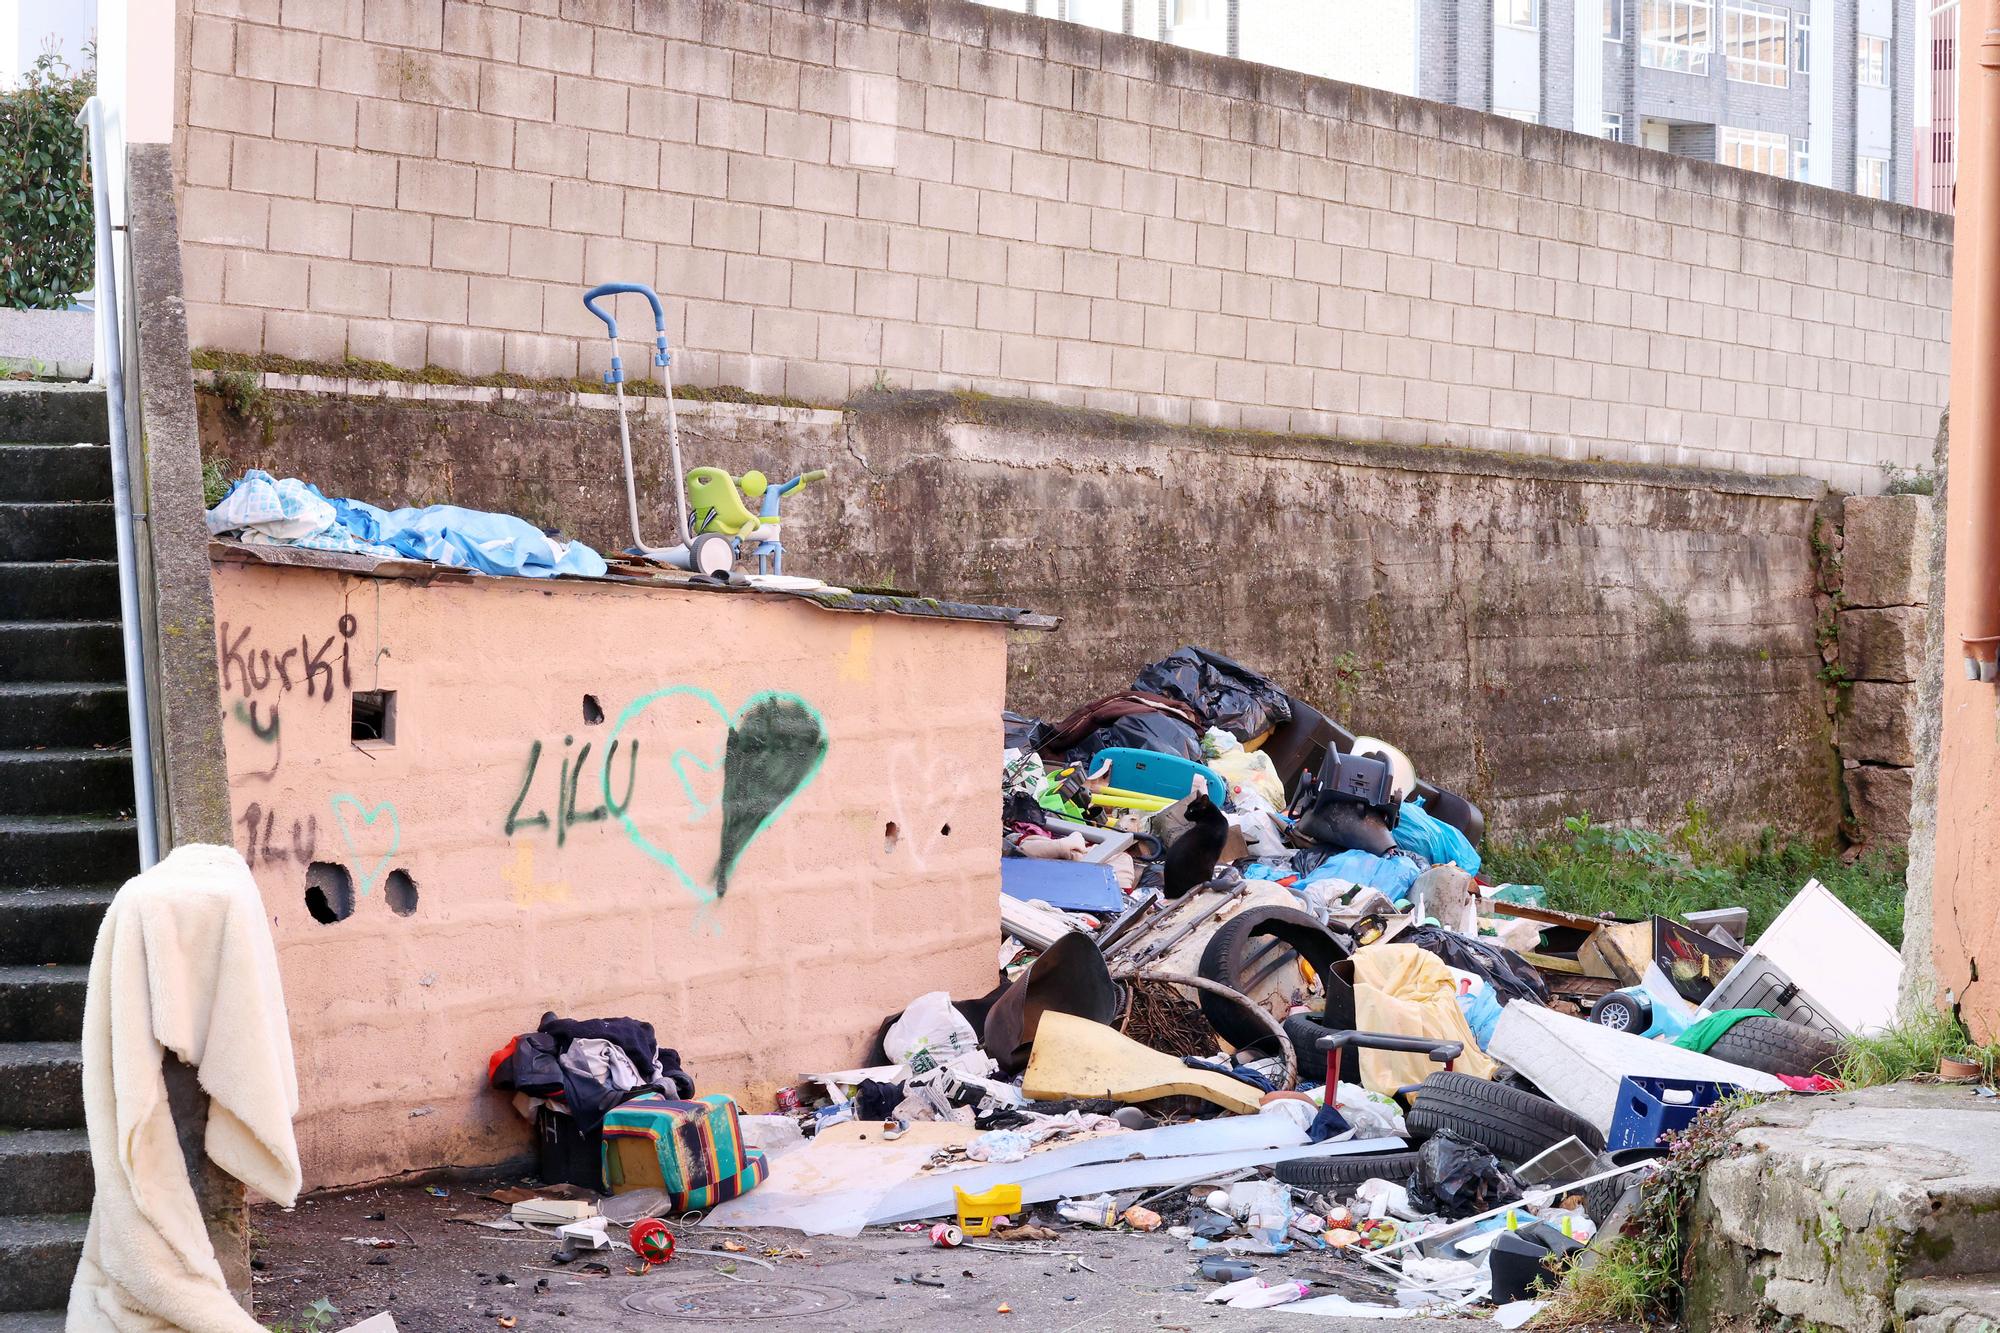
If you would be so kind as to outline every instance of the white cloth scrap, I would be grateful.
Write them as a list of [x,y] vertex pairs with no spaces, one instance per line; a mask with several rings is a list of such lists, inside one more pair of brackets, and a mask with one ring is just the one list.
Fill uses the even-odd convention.
[[261,897],[244,861],[233,848],[195,845],[179,848],[118,891],[99,930],[90,969],[83,1025],[83,1095],[96,1190],[89,1225],[68,1308],[66,1333],[261,1333],[262,1326],[232,1298],[208,1237],[170,1111],[162,1061],[169,1051],[194,1069],[209,1102],[204,1148],[208,1158],[245,1185],[286,1207],[294,1203],[302,1178],[292,1123],[298,1107],[296,1075],[276,957]]

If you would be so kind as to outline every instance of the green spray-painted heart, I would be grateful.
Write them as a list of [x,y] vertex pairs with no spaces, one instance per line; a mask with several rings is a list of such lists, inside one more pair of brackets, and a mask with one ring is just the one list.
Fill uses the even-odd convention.
[[[334,794],[329,801],[345,845],[355,862],[361,881],[361,893],[366,896],[386,872],[400,845],[400,825],[398,815],[393,803],[385,802],[370,808],[351,794]],[[358,818],[363,828],[370,828],[385,816],[389,823],[389,842],[382,854],[366,869],[361,868],[365,858],[360,845],[360,835],[350,819],[350,812]]]
[[[804,699],[789,693],[765,692],[752,696],[734,716],[710,691],[691,686],[672,686],[636,698],[621,712],[606,748],[603,782],[606,807],[615,811],[631,842],[675,875],[684,888],[706,903],[725,895],[733,869],[747,848],[774,822],[815,775],[826,757],[828,742],[821,717]],[[638,825],[632,813],[630,778],[622,801],[613,795],[611,758],[625,728],[655,703],[672,698],[688,698],[708,707],[724,724],[728,733],[721,757],[723,822],[717,858],[706,885],[691,876],[673,852],[653,841]],[[694,784],[690,768],[713,772],[714,762],[686,745],[675,748],[669,761],[695,820],[708,808]],[[628,764],[636,760],[628,749]]]

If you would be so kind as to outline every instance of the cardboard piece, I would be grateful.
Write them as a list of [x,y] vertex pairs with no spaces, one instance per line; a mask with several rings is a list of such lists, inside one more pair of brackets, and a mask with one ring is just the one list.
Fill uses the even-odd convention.
[[715,1206],[701,1224],[727,1228],[786,1227],[812,1235],[857,1236],[883,1197],[914,1174],[942,1147],[961,1146],[978,1132],[969,1126],[935,1122],[913,1122],[906,1134],[893,1141],[884,1139],[881,1122],[849,1122],[829,1127],[806,1146],[773,1159],[768,1177],[758,1188]]
[[1619,1083],[1626,1076],[1678,1078],[1733,1084],[1751,1091],[1776,1093],[1785,1090],[1778,1078],[1671,1045],[1616,1031],[1539,1006],[1517,1003],[1505,1006],[1488,1047],[1488,1054],[1521,1074],[1559,1104],[1607,1133],[1616,1114]]
[[[1737,969],[1754,968],[1753,959],[1763,959],[1774,965],[1795,986],[1811,997],[1814,1009],[1836,1021],[1849,1034],[1866,1035],[1894,1024],[1902,971],[1902,956],[1816,880],[1809,880],[1737,965]],[[1734,972],[1718,990],[1727,988]]]
[[1109,1098],[1130,1103],[1177,1095],[1198,1097],[1235,1113],[1255,1114],[1261,1097],[1253,1086],[1227,1076],[1184,1066],[1181,1061],[1126,1037],[1107,1026],[1068,1014],[1049,1012],[1042,1017],[1022,1086],[1028,1099]]

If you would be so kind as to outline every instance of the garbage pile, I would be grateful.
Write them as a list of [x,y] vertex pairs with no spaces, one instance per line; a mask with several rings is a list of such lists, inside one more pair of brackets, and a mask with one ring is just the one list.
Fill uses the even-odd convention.
[[1810,882],[1751,948],[1740,909],[1628,923],[1550,911],[1540,888],[1481,879],[1482,815],[1470,800],[1420,778],[1409,758],[1385,741],[1355,734],[1245,666],[1189,647],[1139,671],[1133,686],[1054,723],[1008,716],[998,985],[981,997],[921,994],[880,1024],[863,1067],[804,1074],[763,1117],[691,1101],[693,1087],[661,1087],[666,1053],[639,1042],[629,1082],[654,1086],[601,1113],[589,1088],[568,1087],[569,1111],[599,1116],[599,1162],[564,1158],[564,1126],[544,1125],[544,1175],[620,1192],[649,1188],[662,1213],[705,1205],[704,1228],[785,1227],[818,1237],[894,1227],[946,1247],[1049,1247],[1075,1231],[1137,1233],[1180,1248],[1209,1301],[1349,1317],[1500,1304],[1503,1327],[1525,1322],[1561,1264],[1591,1261],[1594,1240],[1619,1234],[1640,1182],[1702,1108],[1736,1092],[1827,1091],[1842,1038],[1892,1021],[1900,958],[1821,886]]

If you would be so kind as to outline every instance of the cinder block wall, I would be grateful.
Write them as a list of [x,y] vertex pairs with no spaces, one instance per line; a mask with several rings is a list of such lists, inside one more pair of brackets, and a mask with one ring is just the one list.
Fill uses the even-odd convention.
[[600,329],[577,299],[586,283],[646,279],[666,293],[681,377],[833,403],[864,387],[971,387],[1183,422],[1814,475],[1855,491],[1876,486],[1881,463],[1922,463],[1946,392],[1949,218],[957,0],[287,0],[182,0],[187,58],[182,100],[187,296],[197,345],[331,360],[349,355],[470,372],[596,373],[606,358]]

